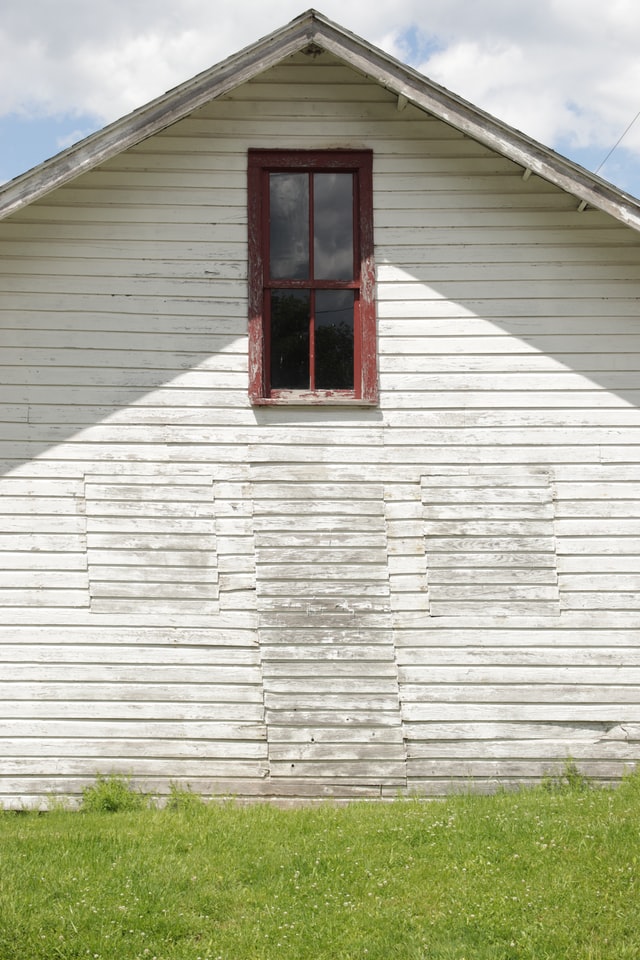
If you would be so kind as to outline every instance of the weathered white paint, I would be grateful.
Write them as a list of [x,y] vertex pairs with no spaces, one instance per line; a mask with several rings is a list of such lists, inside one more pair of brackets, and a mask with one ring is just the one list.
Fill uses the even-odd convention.
[[112,613],[152,614],[167,611],[179,616],[195,611],[202,614],[218,612],[218,572],[212,480],[196,475],[192,477],[181,470],[158,477],[85,474],[84,493],[86,520],[88,574],[91,609],[97,612]]
[[[372,789],[406,786],[405,757],[390,604],[390,587],[382,485],[375,483],[338,484],[329,479],[274,479],[256,462],[252,468],[257,596],[271,777],[324,779],[337,786],[342,782],[368,782]],[[333,713],[333,723],[327,738],[326,711]],[[291,732],[304,727],[304,735],[290,739]],[[260,452],[252,449],[251,456],[257,461]],[[336,735],[340,729],[350,732],[345,736]]]
[[[203,792],[258,796],[392,796],[400,789],[435,794],[472,778],[478,786],[534,779],[572,756],[592,775],[613,779],[637,758],[640,727],[640,414],[639,239],[637,233],[592,208],[578,214],[574,198],[422,112],[324,54],[314,59],[300,54],[20,211],[0,224],[0,557],[0,800],[7,805],[38,802],[51,791],[76,792],[99,771],[126,771],[159,792],[181,778]],[[268,146],[373,148],[381,403],[373,409],[327,407],[252,409],[247,400],[246,283],[246,150]],[[493,477],[479,499],[469,500],[463,478]],[[515,506],[510,493],[516,478],[526,478],[524,499]],[[434,539],[441,539],[438,565],[429,558]]]
[[424,511],[431,616],[456,616],[473,612],[481,618],[498,615],[558,616],[559,601],[553,505],[548,473],[542,470],[503,467],[498,470],[477,468],[454,474],[429,473],[422,477],[422,499]]

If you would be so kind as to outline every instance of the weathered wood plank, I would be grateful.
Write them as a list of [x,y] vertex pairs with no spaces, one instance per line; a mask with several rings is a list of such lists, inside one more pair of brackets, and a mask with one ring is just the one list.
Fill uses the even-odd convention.
[[[178,757],[163,758],[127,757],[121,756],[110,761],[106,757],[102,766],[117,773],[122,771],[124,766],[129,772],[133,767],[137,777],[153,776],[161,777],[167,782],[178,777],[203,776],[203,767],[212,775],[226,778],[259,776],[265,764],[261,757],[254,759],[228,758],[213,758],[207,761],[199,759],[185,759]],[[25,757],[20,758],[14,757],[3,760],[4,771],[7,777],[17,776],[32,777],[60,776],[60,764],[59,758],[42,757],[36,758]],[[64,757],[65,773],[67,777],[84,776],[95,779],[96,756],[86,757]]]
[[550,523],[544,519],[539,521],[527,520],[518,521],[498,520],[478,520],[468,519],[463,516],[454,521],[430,519],[427,512],[424,526],[426,535],[430,538],[440,538],[485,537],[491,539],[502,537],[550,537]]
[[33,568],[27,559],[22,567],[17,567],[11,563],[11,569],[0,569],[0,590],[17,588],[35,590],[53,590],[64,589],[68,590],[81,589],[88,592],[88,578],[87,573],[80,562],[76,570],[63,564],[58,565],[57,558],[48,557],[47,565],[44,569],[34,564]]
[[109,740],[115,743],[130,741],[137,743],[144,743],[155,738],[168,743],[175,741],[179,744],[183,739],[190,744],[199,741],[266,741],[266,728],[263,724],[249,722],[217,721],[203,722],[195,721],[177,722],[169,720],[143,721],[129,721],[98,719],[92,722],[85,719],[70,720],[17,718],[13,721],[6,721],[7,733],[18,747],[29,739],[37,743],[46,741],[59,749],[66,739],[76,741],[81,749],[82,741],[86,738],[99,742]]
[[[511,585],[513,589],[520,589],[516,585],[521,583],[523,588],[527,585],[537,584],[546,585],[557,585],[558,579],[555,567],[551,562],[547,567],[536,568],[511,566],[495,569],[481,567],[473,570],[473,581],[475,585]],[[445,586],[469,585],[469,569],[459,567],[458,563],[449,567],[441,565],[429,564],[428,573],[428,580],[430,585],[438,585],[439,595],[444,596],[441,589]]]
[[492,554],[499,553],[504,554],[508,553],[517,558],[528,556],[532,553],[540,553],[553,555],[556,542],[552,535],[542,536],[523,536],[516,533],[502,537],[490,534],[471,536],[465,531],[459,535],[443,536],[436,534],[429,534],[429,556],[439,556],[443,554],[475,553]]
[[[530,741],[539,740],[554,742],[574,742],[582,740],[594,743],[602,738],[626,739],[622,731],[628,728],[597,721],[589,722],[509,722],[471,721],[467,723],[451,721],[440,723],[436,721],[427,723],[406,722],[404,728],[408,741],[415,743],[441,742],[446,741],[472,742],[478,751],[482,751],[482,742]],[[628,739],[636,739],[635,734]]]
[[637,723],[640,718],[640,711],[637,703],[616,700],[612,703],[586,702],[559,702],[563,692],[559,689],[554,700],[531,703],[508,703],[492,702],[477,703],[439,702],[429,703],[424,699],[419,702],[403,700],[403,716],[405,720],[416,723],[433,721],[472,722],[580,722]]
[[30,534],[32,530],[37,529],[41,537],[47,534],[78,534],[78,539],[85,533],[85,518],[79,515],[75,516],[69,513],[56,516],[39,516],[37,522],[30,516],[0,515],[0,534]]
[[587,651],[593,647],[612,651],[629,646],[634,646],[636,641],[636,626],[632,624],[622,625],[613,625],[596,615],[579,615],[553,625],[544,622],[545,631],[540,635],[540,624],[533,618],[515,622],[511,620],[481,625],[471,618],[467,621],[459,619],[444,624],[428,624],[428,635],[423,621],[405,619],[399,623],[397,646],[399,650],[404,647],[416,649],[449,647],[456,656],[458,648],[499,649],[512,646],[525,651],[530,647],[538,647],[543,640],[545,646],[574,649],[584,647]]
[[[204,699],[218,685],[261,685],[260,667],[258,663],[236,663],[231,662],[208,664],[200,662],[194,667],[187,662],[166,664],[126,662],[103,662],[100,666],[98,684],[129,683],[156,685],[166,683],[169,690],[182,690],[186,684],[193,683],[195,696],[200,691]],[[38,683],[41,678],[45,685],[49,683],[65,683],[78,686],[74,693],[82,694],[82,686],[90,693],[96,680],[96,664],[61,660],[45,663],[21,663],[17,661],[8,661],[4,663],[1,683],[26,682]]]
[[460,616],[493,617],[499,618],[536,616],[543,617],[557,617],[559,613],[559,603],[558,599],[550,600],[527,600],[521,601],[513,600],[503,601],[490,599],[473,601],[430,601],[430,612],[432,617],[456,617]]
[[35,637],[29,636],[24,640],[16,639],[12,642],[2,643],[0,650],[0,663],[31,663],[35,668],[38,664],[45,670],[48,664],[67,665],[93,665],[93,670],[101,669],[100,665],[109,664],[121,667],[126,664],[135,664],[142,672],[149,664],[153,669],[160,664],[169,671],[172,666],[177,677],[182,667],[201,665],[210,670],[225,666],[237,669],[242,665],[259,666],[260,656],[256,643],[247,648],[230,644],[226,646],[209,644],[198,645],[177,643],[175,639],[168,643],[148,643],[142,629],[135,645],[130,643],[135,637],[119,645],[113,629],[107,629],[101,638],[92,633],[92,627],[86,629],[88,635],[70,639],[65,636],[54,638],[54,642],[39,643],[38,631],[34,628]]
[[344,779],[352,782],[365,779],[377,784],[386,783],[403,787],[406,783],[406,770],[404,761],[396,761],[387,758],[384,763],[380,760],[362,759],[347,759],[332,761],[270,761],[270,773],[272,778],[296,776],[321,780]]
[[[154,570],[146,570],[144,579],[126,581],[123,574],[120,579],[102,580],[96,573],[94,568],[90,567],[90,591],[92,600],[109,598],[120,599],[130,599],[140,610],[149,600],[162,599],[168,608],[173,601],[211,601],[212,588],[215,582],[211,580],[176,582],[177,571],[172,579],[159,582],[154,581]],[[176,604],[176,610],[180,609]]]
[[149,549],[140,549],[140,540],[134,541],[139,545],[126,549],[126,544],[122,542],[124,538],[118,538],[115,542],[119,543],[124,549],[107,549],[108,544],[104,544],[104,548],[97,547],[93,539],[91,547],[91,565],[93,570],[100,572],[111,567],[117,570],[123,570],[125,578],[133,577],[136,566],[146,569],[152,566],[157,570],[164,566],[171,569],[178,567],[182,570],[190,570],[197,576],[205,576],[205,572],[194,571],[194,568],[199,568],[203,571],[216,567],[216,558],[208,549],[168,549],[166,541],[159,544],[160,549],[154,549],[154,544],[144,542]]
[[640,671],[634,667],[620,664],[587,664],[574,665],[570,663],[551,665],[526,663],[515,665],[504,662],[493,665],[471,664],[453,664],[445,666],[434,664],[415,665],[398,665],[399,680],[403,683],[403,694],[408,698],[416,688],[412,685],[424,682],[430,685],[440,682],[443,690],[450,684],[454,693],[456,685],[465,684],[482,686],[481,697],[488,688],[497,688],[501,684],[508,688],[513,685],[530,684],[532,696],[549,685],[573,684],[579,693],[581,688],[602,686],[608,688],[618,684],[632,687],[640,682]]
[[271,724],[269,730],[269,740],[271,745],[290,743],[312,744],[310,743],[325,744],[368,743],[373,741],[383,743],[401,743],[403,739],[401,729],[396,726],[349,726],[342,724],[331,726],[324,726],[319,723],[313,726],[303,727]]
[[95,670],[77,672],[75,681],[68,679],[69,669],[64,667],[65,678],[48,679],[40,674],[31,680],[0,681],[2,698],[32,701],[61,700],[85,702],[130,700],[134,711],[136,702],[148,702],[187,703],[193,700],[200,704],[235,702],[260,703],[262,698],[262,691],[255,670],[247,669],[243,678],[241,670],[235,677],[230,671],[227,680],[222,670],[219,680],[200,683],[189,678],[178,680],[173,676],[169,681],[153,682],[151,676],[147,682],[140,680],[140,670],[130,669],[131,676],[126,680],[127,669],[112,671],[108,679],[95,681]]
[[78,589],[67,589],[63,586],[56,588],[37,587],[30,584],[18,587],[0,587],[0,606],[7,607],[15,606],[20,607],[83,608],[87,607],[90,601],[86,583]]
[[598,592],[594,591],[581,593],[577,591],[566,591],[561,594],[561,602],[564,609],[594,610],[598,609],[613,611],[621,609],[634,611],[640,609],[640,595],[635,592],[627,593],[619,591]]
[[147,562],[142,570],[137,564],[141,561],[138,557],[134,558],[129,557],[129,563],[124,567],[120,564],[109,566],[92,563],[89,570],[94,588],[101,584],[122,582],[135,594],[135,590],[141,590],[139,584],[174,584],[178,578],[178,587],[183,588],[190,584],[210,586],[218,581],[216,566],[212,567],[210,557],[208,564],[196,564],[194,568],[183,568],[179,559],[177,563],[174,555],[169,556],[165,554],[162,559],[164,566],[158,566],[152,552],[149,558],[153,563]]
[[480,600],[488,604],[494,601],[507,602],[512,600],[520,606],[527,601],[558,601],[558,586],[554,577],[550,583],[531,583],[521,577],[516,581],[508,583],[492,581],[488,583],[474,577],[474,582],[450,584],[446,583],[429,581],[434,606],[437,604],[441,606],[447,602],[469,601]]
[[[343,679],[360,680],[366,670],[367,682],[372,682],[384,678],[397,683],[396,666],[394,660],[379,660],[369,659],[364,661],[352,659],[331,659],[325,661],[316,657],[310,662],[294,662],[283,659],[277,660],[265,658],[263,665],[263,675],[266,689],[273,691],[275,687],[274,681],[278,681],[278,687],[284,688],[286,681],[291,680],[286,689],[297,686],[297,680],[302,679],[301,689],[312,678],[320,681],[317,690],[324,686],[327,678],[334,679],[336,687],[342,687]],[[299,657],[304,657],[306,653],[305,647],[298,647],[297,652]],[[282,657],[283,648],[279,646],[278,651]]]
[[1,708],[6,720],[13,722],[15,719],[40,720],[45,723],[56,720],[73,720],[81,722],[110,721],[129,721],[135,723],[142,721],[157,722],[160,715],[164,720],[177,723],[192,721],[217,721],[221,722],[246,721],[261,723],[263,719],[263,705],[260,697],[242,697],[236,701],[219,698],[202,702],[170,699],[166,695],[147,701],[139,697],[126,700],[121,697],[70,700],[66,698],[66,691],[59,691],[60,695],[51,699],[41,699],[38,691],[31,690],[27,699],[11,699],[11,691],[3,697]]
[[[402,764],[398,762],[398,742],[386,743],[376,740],[372,742],[362,742],[350,741],[346,743],[269,743],[270,768],[274,776],[282,775],[282,768],[285,763],[295,764],[297,775],[305,775],[298,765],[302,764],[308,770],[307,764],[320,762],[324,764],[330,776],[340,775],[346,764],[358,764],[356,776],[362,775],[360,764],[368,761],[374,770],[376,762],[384,770],[383,779],[391,776],[404,778],[404,769]],[[396,760],[396,764],[392,772],[387,771],[387,762]]]
[[[597,572],[586,570],[581,566],[581,571],[573,574],[562,573],[560,582],[562,591],[590,591],[605,592],[610,591],[628,593],[635,590],[640,591],[640,573],[606,572]],[[601,571],[604,566],[606,571],[610,570],[610,566],[604,564],[600,561],[597,566]],[[640,570],[640,561],[637,566]]]
[[541,680],[536,683],[513,681],[508,683],[458,684],[438,685],[432,682],[416,683],[402,683],[401,696],[405,704],[416,702],[474,704],[501,704],[508,700],[521,705],[528,703],[552,704],[559,700],[572,705],[608,705],[609,715],[618,718],[617,710],[624,705],[638,704],[639,689],[637,685],[609,682],[603,677],[601,682],[578,682],[574,679],[567,682],[545,682]]
[[[369,598],[380,603],[389,602],[389,584],[387,578],[380,577],[373,583],[364,575],[359,579],[345,579],[338,583],[335,579],[309,581],[309,576],[300,571],[297,581],[284,571],[279,577],[259,586],[258,595],[262,610],[300,607],[301,597],[306,601],[305,608],[315,600],[333,598],[341,601],[348,606],[353,602],[360,602],[365,598]],[[345,594],[348,589],[348,599],[345,600]]]
[[19,759],[33,758],[33,764],[37,758],[43,759],[43,768],[50,765],[49,758],[55,757],[63,761],[80,759],[106,762],[115,759],[125,763],[137,763],[139,759],[164,761],[168,767],[173,760],[178,764],[184,761],[195,760],[209,761],[214,760],[235,761],[266,760],[267,750],[264,741],[247,739],[219,740],[192,740],[184,736],[172,740],[164,739],[160,730],[151,738],[122,738],[86,736],[79,738],[67,737],[63,738],[41,737],[36,740],[32,737],[10,738],[3,740],[3,763],[6,758],[9,767]]
[[[278,564],[257,561],[258,574],[268,582],[275,579],[285,579],[290,580],[303,579],[308,582],[311,571],[315,581],[310,586],[312,591],[316,580],[326,580],[336,582],[338,569],[335,564],[330,565],[317,563],[307,564],[303,566],[298,562],[287,562],[286,551],[282,550],[284,555]],[[382,581],[387,584],[385,593],[388,597],[388,572],[386,566],[378,562],[372,561],[366,564],[341,564],[339,568],[339,578],[341,582],[363,580],[369,583],[373,581]]]
[[633,763],[637,755],[637,742],[627,743],[615,740],[604,743],[581,739],[573,740],[566,736],[558,740],[535,739],[531,741],[524,739],[502,741],[498,740],[486,740],[478,743],[470,739],[463,743],[439,742],[413,743],[408,746],[408,768],[414,776],[419,765],[413,762],[420,760],[432,762],[442,759],[446,767],[450,768],[457,763],[481,764],[491,760],[502,760],[534,763],[544,761],[566,759],[570,755],[574,762],[617,760]]
[[553,665],[578,667],[587,666],[595,669],[608,666],[633,667],[640,664],[640,653],[631,644],[597,651],[597,656],[590,645],[573,645],[555,644],[550,637],[547,645],[537,645],[541,641],[538,634],[535,646],[503,646],[495,636],[484,646],[436,646],[431,644],[423,647],[399,647],[397,651],[397,662],[399,666],[415,669],[424,666],[429,668],[446,664],[454,666],[484,664],[502,667],[507,671],[517,665],[535,665],[548,668]]
[[[472,552],[465,552],[465,548],[459,550],[459,542],[451,537],[451,541],[445,541],[443,546],[450,546],[449,552],[436,552],[431,541],[428,559],[429,576],[442,577],[443,582],[458,569],[465,571],[474,567],[473,578],[479,577],[481,569],[493,570],[499,577],[501,568],[508,567],[512,576],[517,577],[519,568],[517,553],[511,552],[496,553],[491,550],[492,544],[488,544],[488,549],[484,549],[485,543],[477,541],[465,544],[467,549],[472,546],[477,548]],[[556,570],[556,559],[552,550],[544,552],[527,552],[524,569],[531,572],[543,570],[546,576]]]

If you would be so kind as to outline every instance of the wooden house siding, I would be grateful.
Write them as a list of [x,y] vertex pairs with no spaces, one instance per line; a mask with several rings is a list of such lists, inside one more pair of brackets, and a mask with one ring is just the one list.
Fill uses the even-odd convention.
[[[0,222],[0,803],[39,803],[52,791],[76,793],[98,772],[128,772],[159,793],[178,780],[205,792],[250,796],[392,796],[401,791],[439,793],[472,780],[478,788],[537,778],[573,757],[586,773],[608,781],[637,759],[640,728],[640,330],[638,318],[639,234],[540,179],[412,106],[326,54],[296,56]],[[377,407],[250,407],[247,389],[247,150],[272,148],[373,149],[380,403]]]

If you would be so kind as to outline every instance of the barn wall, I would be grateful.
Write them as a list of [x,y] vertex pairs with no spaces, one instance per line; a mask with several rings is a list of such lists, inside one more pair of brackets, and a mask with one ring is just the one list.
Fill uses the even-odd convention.
[[[57,791],[77,791],[99,771],[130,772],[150,789],[165,790],[172,779],[206,792],[256,796],[385,796],[404,790],[437,793],[472,780],[478,788],[538,777],[571,756],[594,777],[615,778],[638,754],[640,669],[640,456],[638,288],[640,257],[637,234],[550,186],[409,106],[400,111],[394,97],[325,56],[291,61],[0,223],[0,465],[0,730],[0,802],[16,807]],[[373,148],[381,404],[375,409],[250,408],[247,397],[246,284],[246,150],[274,146]]]

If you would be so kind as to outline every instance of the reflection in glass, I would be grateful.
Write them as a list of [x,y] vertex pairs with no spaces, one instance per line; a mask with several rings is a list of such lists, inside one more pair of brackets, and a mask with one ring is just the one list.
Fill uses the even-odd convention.
[[320,290],[316,292],[315,311],[315,341],[316,381],[315,385],[317,389],[354,389],[354,294],[352,290]]
[[307,279],[309,275],[309,178],[307,173],[269,173],[270,197],[270,278],[275,279]]
[[309,353],[310,292],[302,290],[274,290],[271,294],[271,357],[270,370],[271,388],[276,389],[310,389]]
[[315,173],[314,178],[314,276],[320,279],[353,280],[353,173]]

